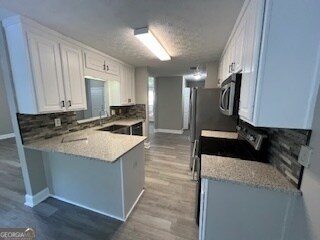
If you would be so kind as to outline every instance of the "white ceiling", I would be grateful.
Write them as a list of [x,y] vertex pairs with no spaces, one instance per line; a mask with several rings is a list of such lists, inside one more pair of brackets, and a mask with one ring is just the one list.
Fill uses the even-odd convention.
[[[189,67],[194,65],[207,63],[218,59],[231,32],[244,0],[0,0],[0,7],[6,9],[0,9],[0,19],[9,16],[11,12],[26,16],[50,28],[119,59],[137,66],[149,66],[150,73],[155,76],[183,75],[190,72]],[[133,36],[133,28],[149,27],[157,37],[172,57],[171,61],[161,62]]]

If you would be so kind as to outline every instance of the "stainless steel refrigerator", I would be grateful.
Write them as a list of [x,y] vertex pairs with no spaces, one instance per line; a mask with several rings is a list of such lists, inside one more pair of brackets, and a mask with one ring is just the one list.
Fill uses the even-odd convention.
[[200,135],[202,130],[211,130],[222,131],[235,132],[236,130],[237,118],[233,116],[226,116],[221,113],[219,108],[220,90],[219,88],[211,89],[195,88],[191,88],[190,94],[190,138],[191,144],[190,167],[191,170],[193,166],[193,159],[198,150],[198,144]]

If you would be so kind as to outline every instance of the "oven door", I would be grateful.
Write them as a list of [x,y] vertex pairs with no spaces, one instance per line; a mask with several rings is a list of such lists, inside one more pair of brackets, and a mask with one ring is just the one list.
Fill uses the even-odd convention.
[[234,113],[234,109],[235,91],[235,82],[228,82],[230,83],[223,84],[220,91],[220,104],[219,102],[220,108],[220,112],[224,114],[225,115],[232,116]]

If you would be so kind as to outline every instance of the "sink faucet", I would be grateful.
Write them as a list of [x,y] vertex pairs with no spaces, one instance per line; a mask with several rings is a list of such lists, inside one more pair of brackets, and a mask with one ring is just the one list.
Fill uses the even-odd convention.
[[101,110],[99,113],[100,121],[100,126],[102,126],[102,113],[105,113],[108,118],[110,116],[107,110],[103,109],[105,110]]

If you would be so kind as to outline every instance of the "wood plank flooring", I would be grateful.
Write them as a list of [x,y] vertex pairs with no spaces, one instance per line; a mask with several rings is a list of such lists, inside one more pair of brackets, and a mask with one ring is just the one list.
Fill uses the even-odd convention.
[[36,228],[37,239],[101,239],[124,240],[158,240],[162,239],[171,240],[192,240],[197,239],[198,229],[194,219],[195,203],[195,183],[191,181],[191,175],[188,168],[190,147],[187,135],[177,135],[158,133],[151,135],[151,148],[146,151],[146,177],[145,192],[133,212],[125,223],[107,217],[69,204],[50,198],[33,208],[24,206],[24,188],[21,171],[14,139],[0,141],[0,227],[32,227]]

